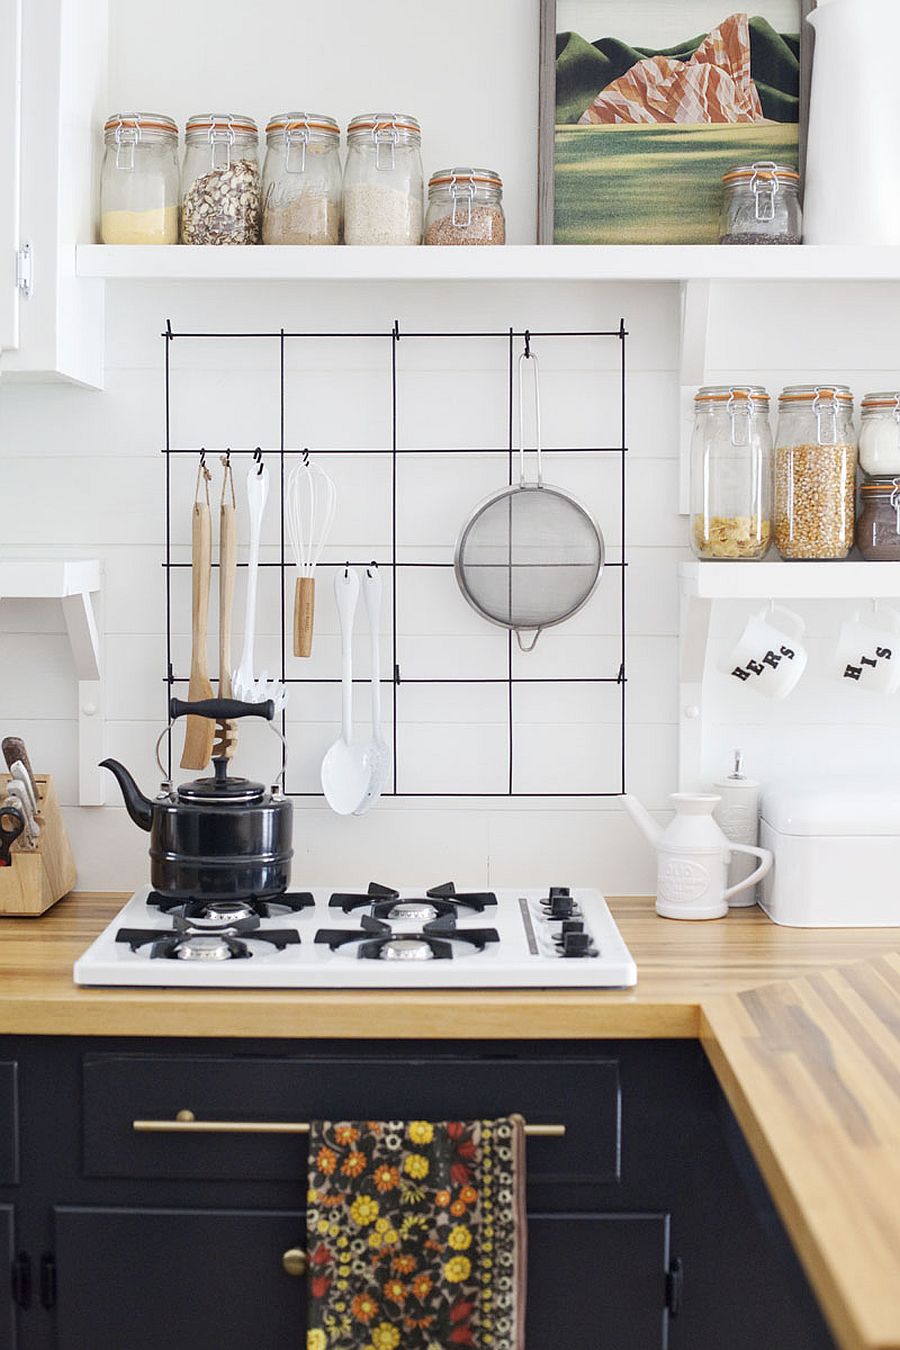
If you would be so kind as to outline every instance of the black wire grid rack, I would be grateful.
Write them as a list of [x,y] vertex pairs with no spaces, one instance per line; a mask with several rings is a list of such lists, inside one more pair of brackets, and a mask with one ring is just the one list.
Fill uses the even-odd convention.
[[[293,592],[288,580],[294,564],[286,545],[285,500],[287,457],[302,452],[285,444],[285,353],[288,342],[363,339],[390,344],[390,446],[365,450],[315,449],[317,456],[369,453],[390,458],[391,537],[389,558],[375,560],[388,576],[391,598],[391,674],[381,682],[390,686],[392,758],[391,786],[382,796],[413,798],[529,798],[596,799],[616,797],[626,792],[626,657],[627,605],[626,500],[627,431],[626,408],[627,375],[626,352],[628,334],[624,318],[614,330],[514,330],[454,332],[402,331],[397,319],[388,330],[364,332],[302,332],[283,329],[274,332],[174,331],[168,319],[163,333],[165,385],[165,486],[166,700],[178,685],[187,685],[187,676],[175,673],[172,660],[172,570],[191,565],[172,561],[172,485],[171,462],[173,456],[261,456],[277,462],[280,520],[278,561],[260,563],[260,567],[278,569],[280,590],[280,680],[287,685],[340,684],[339,677],[287,676],[286,661],[290,629],[288,611]],[[398,657],[397,598],[404,571],[420,568],[453,568],[453,562],[409,561],[398,558],[398,460],[405,454],[450,456],[456,449],[426,449],[398,444],[400,347],[422,339],[471,339],[501,340],[506,345],[507,417],[507,445],[487,447],[481,452],[506,455],[508,483],[513,484],[518,451],[514,444],[514,377],[516,358],[522,349],[528,355],[532,339],[605,339],[618,344],[620,434],[617,446],[543,447],[543,455],[614,457],[618,463],[620,556],[604,564],[618,591],[617,668],[594,675],[525,677],[514,672],[513,633],[507,635],[506,672],[502,676],[475,678],[463,676],[404,679]],[[178,340],[245,340],[258,338],[278,341],[280,442],[275,447],[173,447],[171,440],[172,405],[171,346]],[[507,763],[505,791],[403,791],[398,754],[398,728],[403,685],[506,685]],[[616,686],[619,727],[619,761],[614,770],[617,787],[603,791],[518,791],[515,786],[516,756],[515,687],[527,684]],[[321,793],[292,790],[287,782],[287,795],[299,798],[318,797]],[[320,562],[323,569],[346,565],[342,562]],[[349,565],[364,568],[373,560],[367,559]],[[286,716],[282,713],[282,731],[287,734]],[[169,737],[169,774],[172,769]]]

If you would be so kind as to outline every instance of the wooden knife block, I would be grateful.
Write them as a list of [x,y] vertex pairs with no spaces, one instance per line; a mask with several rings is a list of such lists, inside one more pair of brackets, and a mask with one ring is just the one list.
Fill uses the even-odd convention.
[[[52,780],[49,776],[36,775],[39,798],[38,822],[42,830],[35,850],[24,847],[22,837],[15,841],[11,850],[11,867],[0,867],[0,917],[39,916],[74,888],[76,877],[76,870]],[[10,775],[0,775],[0,792],[5,794]]]

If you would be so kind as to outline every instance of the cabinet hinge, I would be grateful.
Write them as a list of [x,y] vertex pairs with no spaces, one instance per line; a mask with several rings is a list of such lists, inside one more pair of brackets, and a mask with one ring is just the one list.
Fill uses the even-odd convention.
[[676,1317],[680,1311],[683,1295],[684,1273],[683,1262],[681,1258],[674,1258],[671,1263],[666,1276],[666,1304],[670,1317]]
[[31,1259],[27,1253],[21,1251],[13,1260],[11,1270],[11,1294],[14,1305],[21,1310],[28,1310],[31,1305],[32,1292]]
[[56,1306],[57,1292],[57,1273],[54,1255],[46,1252],[41,1259],[40,1268],[40,1299],[42,1307],[46,1309],[51,1309]]
[[20,293],[27,298],[31,296],[33,287],[33,256],[31,243],[26,242],[19,247],[16,253],[16,286]]

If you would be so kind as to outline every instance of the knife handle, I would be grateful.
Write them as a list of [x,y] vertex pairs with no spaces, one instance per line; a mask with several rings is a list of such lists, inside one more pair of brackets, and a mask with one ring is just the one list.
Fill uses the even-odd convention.
[[11,770],[13,765],[17,762],[21,762],[27,771],[35,797],[39,798],[39,794],[35,777],[23,740],[18,737],[10,736],[3,739],[0,745],[7,767]]

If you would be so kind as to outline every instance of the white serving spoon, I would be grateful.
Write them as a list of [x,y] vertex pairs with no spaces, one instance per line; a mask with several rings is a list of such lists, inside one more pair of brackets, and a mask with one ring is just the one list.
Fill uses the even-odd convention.
[[367,812],[385,789],[391,772],[391,751],[383,736],[381,726],[381,700],[380,625],[383,587],[377,564],[373,563],[367,568],[363,578],[363,589],[370,631],[371,651],[371,715],[372,727],[371,738],[363,750],[369,778],[365,797],[353,814],[361,815]]
[[321,771],[321,782],[326,799],[333,810],[340,815],[351,815],[359,809],[367,794],[370,778],[365,745],[354,745],[352,741],[352,651],[353,623],[359,596],[360,583],[357,572],[348,566],[336,572],[334,587],[341,632],[342,652],[342,732],[324,756]]
[[232,674],[232,693],[234,698],[244,702],[259,703],[273,700],[276,717],[284,708],[287,701],[287,689],[278,681],[268,681],[268,673],[264,670],[257,681],[254,670],[254,653],[259,559],[263,518],[269,492],[269,472],[266,464],[254,460],[247,475],[247,494],[249,518],[249,539],[243,648],[239,666]]

